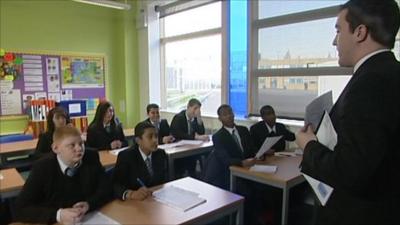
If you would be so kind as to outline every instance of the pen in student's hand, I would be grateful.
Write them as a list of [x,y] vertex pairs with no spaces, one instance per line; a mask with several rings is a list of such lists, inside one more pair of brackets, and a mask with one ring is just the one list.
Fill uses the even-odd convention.
[[140,178],[135,179],[137,180],[137,181],[141,186],[142,187],[146,187],[146,185],[142,182]]

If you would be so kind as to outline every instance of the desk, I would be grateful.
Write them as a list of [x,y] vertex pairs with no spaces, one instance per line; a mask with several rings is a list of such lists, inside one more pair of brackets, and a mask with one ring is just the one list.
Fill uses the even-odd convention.
[[174,163],[175,159],[187,157],[195,155],[203,154],[209,152],[211,152],[213,148],[213,144],[212,140],[207,142],[203,142],[202,144],[198,145],[186,145],[169,148],[164,149],[167,155],[168,159],[169,179],[173,181],[175,174],[174,167]]
[[132,128],[126,128],[122,130],[124,131],[123,132],[125,136],[127,139],[135,137],[134,136],[134,129]]
[[288,208],[290,188],[291,188],[301,183],[306,179],[300,174],[300,170],[298,167],[302,159],[301,156],[292,157],[280,156],[270,156],[263,162],[260,164],[276,165],[278,170],[274,174],[255,172],[249,171],[249,168],[245,168],[236,166],[231,166],[230,169],[231,174],[230,189],[232,191],[236,191],[236,178],[238,177],[250,180],[282,189],[283,190],[282,203],[282,218],[281,220],[282,224],[287,224]]
[[3,179],[0,180],[0,195],[2,199],[14,196],[16,196],[22,188],[25,182],[15,168],[11,168],[13,169],[8,169],[0,170],[0,174],[2,175]]
[[[180,211],[170,207],[157,201],[152,198],[148,198],[143,201],[126,200],[128,201],[115,200],[103,207],[100,211],[118,222],[122,224],[205,224],[214,220],[236,212],[236,224],[242,224],[243,220],[243,207],[244,199],[243,197],[227,191],[218,188],[198,180],[188,177],[170,182],[164,185],[172,185],[186,189],[200,194],[200,197],[205,198],[207,202],[185,212]],[[162,185],[161,185],[151,189],[154,190],[159,189]]]
[[8,143],[0,144],[0,154],[11,153],[25,151],[30,151],[35,150],[38,140],[39,139],[34,139],[32,140],[20,141],[16,142],[12,142]]
[[99,151],[99,155],[100,161],[103,167],[107,168],[111,168],[112,167],[116,164],[117,158],[117,156],[112,154],[108,151]]

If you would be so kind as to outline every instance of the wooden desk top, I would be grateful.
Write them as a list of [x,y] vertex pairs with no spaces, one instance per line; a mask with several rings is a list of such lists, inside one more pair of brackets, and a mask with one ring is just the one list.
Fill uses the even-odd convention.
[[163,150],[168,154],[172,154],[189,151],[197,149],[199,149],[211,147],[213,146],[213,142],[211,141],[207,141],[209,142],[202,142],[202,144],[198,145],[187,145],[179,146],[171,148],[167,148]]
[[103,166],[104,167],[113,166],[115,165],[117,160],[117,156],[112,154],[108,151],[99,151],[99,155],[100,161]]
[[133,137],[134,135],[134,129],[132,128],[127,128],[123,129],[123,130],[125,137],[130,138],[128,137]]
[[274,173],[269,173],[257,172],[249,171],[249,168],[242,167],[236,166],[231,166],[230,169],[232,173],[241,175],[242,176],[256,179],[263,182],[270,184],[274,184],[281,187],[284,187],[293,182],[300,181],[304,180],[300,172],[299,166],[301,162],[302,158],[301,156],[292,157],[284,156],[268,156],[265,161],[257,164],[266,165],[276,165],[278,170]]
[[34,139],[32,140],[20,141],[7,143],[3,144],[0,144],[0,152],[1,154],[6,153],[14,152],[31,150],[35,150],[37,145],[38,139]]
[[[142,201],[126,200],[128,201],[114,200],[102,208],[101,212],[122,224],[192,224],[201,223],[201,220],[208,218],[209,216],[216,215],[231,207],[243,204],[244,198],[240,196],[215,187],[201,181],[188,177],[170,182],[164,185],[174,185],[191,191],[198,192],[200,197],[207,199],[207,202],[185,212],[177,210],[159,202],[150,197]],[[154,190],[159,188],[163,185],[152,188]]]
[[0,193],[10,192],[11,191],[20,190],[23,186],[25,182],[21,176],[15,168],[11,168],[11,169],[0,170],[0,174],[4,178],[0,179]]

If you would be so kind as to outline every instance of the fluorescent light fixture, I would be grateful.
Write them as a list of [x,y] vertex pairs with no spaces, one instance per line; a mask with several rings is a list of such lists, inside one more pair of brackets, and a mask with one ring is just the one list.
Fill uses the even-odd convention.
[[122,3],[110,0],[71,0],[73,1],[82,3],[89,4],[106,7],[123,10],[129,10],[131,7],[131,5],[129,4]]

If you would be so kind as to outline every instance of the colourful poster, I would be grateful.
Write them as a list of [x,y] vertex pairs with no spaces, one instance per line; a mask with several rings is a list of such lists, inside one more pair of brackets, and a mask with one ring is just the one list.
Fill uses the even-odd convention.
[[99,88],[104,87],[104,57],[84,57],[66,56],[62,56],[61,60],[62,62],[62,89],[71,88]]

